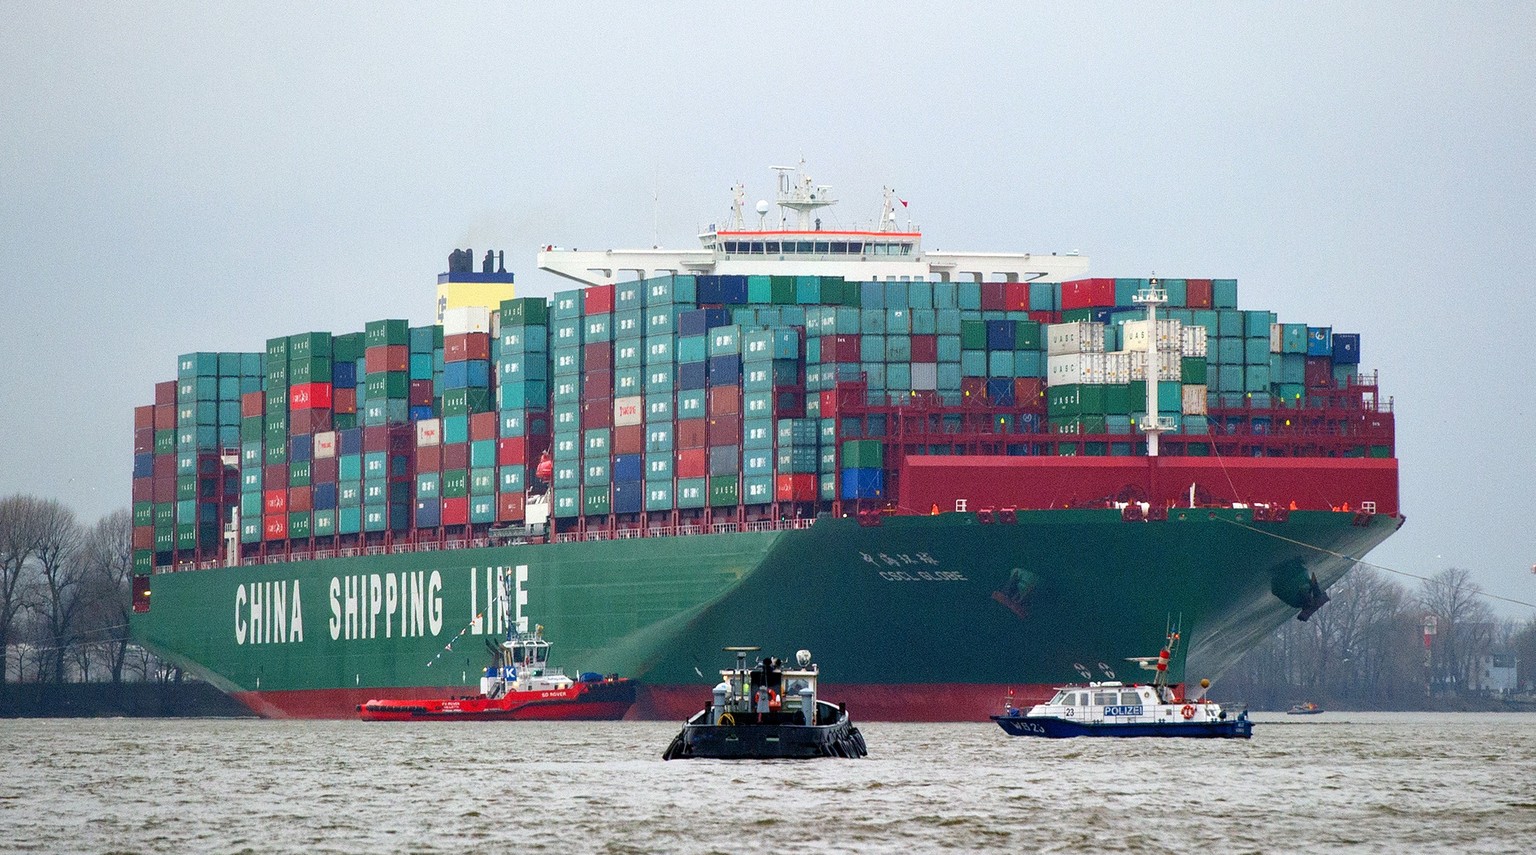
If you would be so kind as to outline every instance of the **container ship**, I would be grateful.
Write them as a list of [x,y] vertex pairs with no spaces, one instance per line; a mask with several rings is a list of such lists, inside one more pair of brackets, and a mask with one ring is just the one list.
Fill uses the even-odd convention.
[[738,185],[728,221],[702,229],[700,248],[588,251],[545,246],[537,265],[575,283],[549,298],[518,297],[500,254],[455,250],[437,282],[437,323],[379,319],[351,332],[307,332],[268,339],[264,352],[189,352],[134,416],[132,633],[145,646],[267,716],[346,718],[368,697],[441,697],[472,693],[485,664],[484,639],[542,624],[573,666],[640,680],[635,717],[678,719],[692,713],[722,646],[749,643],[774,651],[809,647],[839,682],[825,687],[868,720],[987,720],[1005,696],[1040,699],[1065,680],[1113,679],[1176,619],[1190,651],[1173,676],[1216,677],[1281,623],[1324,608],[1328,588],[1401,524],[1392,404],[1360,365],[1360,337],[1239,307],[1235,279],[1090,277],[1084,255],[930,251],[890,190],[870,227],[823,229],[832,191],[787,168],[778,171],[777,215],[762,201],[753,216]]

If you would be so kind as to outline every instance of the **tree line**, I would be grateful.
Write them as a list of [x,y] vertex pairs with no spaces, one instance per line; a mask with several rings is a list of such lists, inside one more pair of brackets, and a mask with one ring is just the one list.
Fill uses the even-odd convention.
[[[1489,706],[1513,699],[1531,700],[1536,667],[1536,619],[1497,620],[1484,593],[1464,568],[1450,568],[1419,582],[1415,590],[1398,583],[1381,570],[1360,565],[1328,591],[1330,601],[1307,622],[1288,620],[1223,676],[1220,695],[1243,700],[1256,709],[1283,709],[1303,701],[1350,709],[1415,709]],[[1496,687],[1510,678],[1513,666],[1513,691],[1502,691]]]
[[0,693],[8,682],[42,682],[47,683],[168,679],[176,676],[153,656],[131,643],[128,625],[132,599],[132,522],[129,510],[115,511],[92,524],[82,523],[71,510],[55,500],[15,494],[0,500],[0,653]]

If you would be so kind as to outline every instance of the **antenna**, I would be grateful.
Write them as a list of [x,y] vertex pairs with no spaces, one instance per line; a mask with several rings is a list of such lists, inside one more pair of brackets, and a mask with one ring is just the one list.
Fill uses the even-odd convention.
[[759,200],[756,204],[755,209],[759,216],[759,222],[758,226],[759,230],[766,230],[766,216],[770,209],[769,203],[765,200]]

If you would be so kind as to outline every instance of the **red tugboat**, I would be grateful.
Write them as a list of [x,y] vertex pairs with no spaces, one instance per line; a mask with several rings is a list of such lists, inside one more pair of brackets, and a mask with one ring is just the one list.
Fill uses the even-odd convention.
[[510,630],[500,647],[492,646],[494,658],[481,680],[481,695],[440,699],[375,699],[358,706],[357,711],[363,721],[393,721],[620,720],[636,700],[636,684],[632,679],[584,672],[575,680],[547,664],[550,643],[542,637],[542,625],[529,634]]

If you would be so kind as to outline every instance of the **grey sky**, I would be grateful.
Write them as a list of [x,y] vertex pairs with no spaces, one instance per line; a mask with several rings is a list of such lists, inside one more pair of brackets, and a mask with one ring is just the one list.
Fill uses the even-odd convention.
[[[176,355],[196,350],[260,350],[268,337],[314,330],[350,332],[379,317],[431,318],[435,280],[453,247],[501,248],[525,295],[566,287],[533,267],[537,246],[694,246],[697,226],[724,217],[732,182],[746,181],[749,201],[771,196],[769,165],[806,157],[810,173],[839,193],[838,223],[873,218],[884,183],[906,198],[930,248],[1038,252],[1082,250],[1099,276],[1237,277],[1241,306],[1364,335],[1362,353],[1396,403],[1405,526],[1371,560],[1415,574],[1466,566],[1489,592],[1536,603],[1536,468],[1532,274],[1536,267],[1536,7],[1529,3],[1325,4],[879,4],[702,5],[668,12],[629,2],[558,13],[563,4],[8,3],[0,36],[0,362],[0,490],[58,497],[89,519],[129,505],[132,407],[150,402],[153,382],[174,378]],[[1531,610],[1498,603],[1500,613],[1529,617]]]

